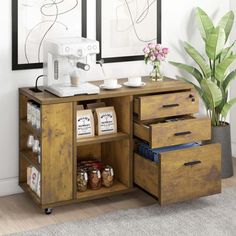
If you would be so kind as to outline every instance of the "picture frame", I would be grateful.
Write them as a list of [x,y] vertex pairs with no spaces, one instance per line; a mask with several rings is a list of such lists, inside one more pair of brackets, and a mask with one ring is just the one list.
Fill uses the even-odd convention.
[[[161,43],[161,0],[148,0],[150,1],[142,0],[137,1],[119,0],[115,0],[111,1],[107,0],[96,0],[96,20],[97,24],[96,33],[96,38],[100,43],[100,54],[97,55],[97,61],[103,61],[104,63],[108,63],[130,61],[143,60],[144,58],[142,50],[149,42]],[[150,35],[153,35],[153,40],[148,40]],[[148,36],[143,40],[139,40],[146,35]],[[134,11],[136,11],[136,16],[134,19]],[[157,19],[153,23],[153,18]],[[151,27],[147,26],[151,23]],[[123,44],[123,48],[121,44]]]
[[[12,70],[19,70],[43,68],[42,49],[43,42],[47,37],[51,37],[55,35],[55,37],[60,36],[76,37],[78,36],[87,37],[87,0],[81,0],[67,1],[63,0],[50,6],[50,3],[46,4],[38,0],[12,0]],[[78,16],[79,14],[78,24],[75,24],[75,20]]]

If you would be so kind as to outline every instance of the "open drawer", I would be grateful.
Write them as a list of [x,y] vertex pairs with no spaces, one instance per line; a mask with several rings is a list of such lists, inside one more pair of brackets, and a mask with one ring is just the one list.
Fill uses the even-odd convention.
[[160,154],[160,162],[156,163],[142,157],[137,154],[134,155],[134,181],[137,185],[158,198],[161,205],[180,202],[200,197],[216,194],[221,192],[221,151],[220,144],[212,144],[208,145],[202,146],[181,150],[171,151]]
[[147,120],[166,117],[171,117],[181,115],[185,115],[197,113],[199,108],[198,97],[193,89],[189,91],[187,91],[163,94],[159,94],[144,96],[139,96],[134,99],[134,111],[138,116],[139,120]]
[[169,146],[205,140],[211,140],[211,123],[209,118],[205,117],[198,117],[198,118],[191,116],[186,116],[169,122],[159,123],[152,122],[148,123],[134,122],[134,135],[139,138],[148,142],[151,148],[156,148]]

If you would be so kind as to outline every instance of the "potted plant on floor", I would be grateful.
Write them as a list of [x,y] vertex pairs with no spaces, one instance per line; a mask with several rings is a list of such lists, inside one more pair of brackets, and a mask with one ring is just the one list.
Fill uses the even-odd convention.
[[222,178],[226,178],[233,175],[232,156],[231,147],[230,126],[226,121],[227,116],[231,108],[236,102],[236,98],[230,100],[229,95],[229,90],[230,84],[236,77],[236,70],[229,71],[230,66],[236,61],[236,55],[233,51],[233,48],[236,43],[236,41],[229,46],[226,46],[234,21],[234,13],[231,11],[222,17],[218,25],[215,26],[209,16],[200,8],[196,8],[196,16],[199,29],[205,45],[206,56],[201,55],[193,46],[186,42],[185,41],[184,48],[187,53],[194,61],[198,65],[199,69],[192,66],[181,63],[173,62],[169,62],[173,65],[189,73],[193,77],[189,78],[178,77],[178,78],[194,85],[195,89],[197,90],[205,105],[207,114],[211,118],[212,128],[212,142],[219,142],[222,146]]

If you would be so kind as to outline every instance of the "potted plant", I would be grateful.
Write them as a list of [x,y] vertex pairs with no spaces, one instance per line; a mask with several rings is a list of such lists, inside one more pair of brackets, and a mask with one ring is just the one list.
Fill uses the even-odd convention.
[[195,88],[198,92],[206,108],[206,112],[211,119],[212,127],[212,142],[219,142],[222,146],[222,178],[226,178],[233,175],[232,156],[231,147],[230,126],[226,121],[227,116],[230,109],[236,102],[236,98],[230,100],[229,95],[229,90],[230,84],[236,77],[236,70],[229,71],[230,66],[236,61],[236,54],[234,54],[233,49],[236,41],[229,46],[226,45],[234,22],[234,13],[231,11],[224,15],[217,26],[214,25],[212,19],[199,7],[195,9],[198,26],[205,46],[205,55],[201,55],[193,46],[186,42],[184,44],[184,48],[187,53],[194,61],[197,64],[198,68],[181,63],[173,62],[169,62],[173,65],[183,70],[193,76],[187,78],[179,77],[178,78],[194,85]]

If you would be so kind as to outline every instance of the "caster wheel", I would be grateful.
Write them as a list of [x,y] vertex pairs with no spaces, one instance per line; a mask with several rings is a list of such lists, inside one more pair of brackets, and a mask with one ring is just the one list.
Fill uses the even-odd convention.
[[46,208],[44,211],[46,215],[50,215],[52,213],[53,209],[51,208]]

